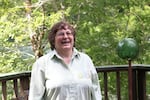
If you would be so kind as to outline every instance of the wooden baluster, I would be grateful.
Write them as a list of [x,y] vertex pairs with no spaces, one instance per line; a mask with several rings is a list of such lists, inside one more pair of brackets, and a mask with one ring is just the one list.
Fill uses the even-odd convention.
[[18,83],[17,79],[14,79],[13,82],[14,88],[15,98],[18,98],[19,94],[18,89]]
[[6,81],[2,81],[2,100],[7,100],[7,88]]
[[117,91],[117,96],[118,100],[121,100],[120,93],[121,95],[120,86],[120,72],[118,70],[116,73],[116,81],[117,79],[116,83]]
[[138,75],[137,74],[138,70],[134,69],[133,70],[132,75],[133,79],[132,77],[133,83],[132,82],[133,86],[133,100],[140,100],[138,97],[138,93],[137,95],[138,91],[138,76],[137,78]]
[[107,72],[104,72],[104,94],[105,100],[108,100],[108,92],[107,94],[108,90],[108,85],[107,87],[108,83],[107,76]]
[[138,94],[139,100],[146,100],[146,72],[144,70],[140,70],[139,72],[138,70]]

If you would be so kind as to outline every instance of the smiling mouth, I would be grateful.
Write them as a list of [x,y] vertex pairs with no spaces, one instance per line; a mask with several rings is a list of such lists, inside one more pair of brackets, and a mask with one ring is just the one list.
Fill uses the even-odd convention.
[[65,44],[63,45],[68,44],[71,42],[69,41],[62,41],[61,44]]

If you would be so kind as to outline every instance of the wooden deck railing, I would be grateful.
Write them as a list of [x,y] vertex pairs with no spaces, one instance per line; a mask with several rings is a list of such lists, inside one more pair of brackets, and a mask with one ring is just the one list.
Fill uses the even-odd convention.
[[[1,97],[2,95],[2,100],[7,100],[8,93],[8,89],[7,88],[10,86],[7,86],[11,84],[12,86],[9,87],[13,89],[9,89],[10,90],[14,90],[10,92],[12,93],[13,91],[14,95],[12,98],[12,100],[27,100],[27,98],[29,87],[29,81],[31,74],[31,72],[21,72],[19,73],[12,73],[0,75],[0,80],[2,88],[2,92],[0,93],[2,93]],[[10,82],[10,84],[7,83]]]
[[[12,98],[12,100],[27,100],[27,98],[29,87],[30,75],[32,74],[29,72],[23,72],[19,73],[15,73],[0,75],[0,80],[2,92],[2,100],[7,100],[8,94],[8,83],[9,81],[12,88],[14,94]],[[108,80],[109,73],[114,73],[116,76],[116,82],[115,80],[116,86],[116,99],[114,100],[126,100],[122,98],[121,94],[122,90],[121,92],[122,85],[121,87],[121,82],[126,82],[127,84],[129,83],[125,81],[120,77],[122,77],[121,74],[125,72],[125,75],[128,75],[126,74],[128,71],[128,65],[112,65],[110,66],[102,66],[96,67],[96,69],[100,76],[104,76],[100,79],[102,83],[103,81],[104,86],[103,87],[101,86],[102,91],[103,89],[102,95],[103,93],[103,100],[111,100],[109,96],[109,91],[108,85],[112,83],[107,82],[109,81]],[[148,100],[147,97],[149,93],[146,92],[146,88],[147,88],[146,82],[148,81],[146,77],[147,77],[147,73],[150,72],[150,65],[132,65],[132,75],[133,73],[132,77],[133,81],[132,88],[133,92],[132,90],[133,99],[131,100]],[[128,99],[128,94],[127,97]],[[12,95],[12,92],[11,93]]]
[[[150,65],[132,65],[132,77],[133,81],[132,86],[132,98],[133,96],[132,100],[150,100],[150,98],[148,97],[150,93],[146,93],[147,84],[146,84],[148,80],[146,78],[148,74],[146,73],[150,72]],[[110,66],[103,66],[97,67],[97,72],[101,75],[103,74],[104,89],[103,89],[104,91],[103,96],[104,94],[104,100],[110,100],[110,98],[108,96],[109,91],[108,89],[108,85],[111,83],[108,83],[108,74],[111,73],[115,73],[116,75],[116,92],[117,98],[114,100],[129,100],[129,94],[128,94],[126,98],[128,98],[128,99],[122,99],[121,96],[121,82],[126,82],[123,80],[121,80],[121,73],[126,72],[128,73],[128,65],[112,65]],[[128,81],[130,80],[126,79],[128,80],[127,83],[128,85]],[[127,75],[129,74],[124,73]],[[127,90],[129,90],[128,88]]]

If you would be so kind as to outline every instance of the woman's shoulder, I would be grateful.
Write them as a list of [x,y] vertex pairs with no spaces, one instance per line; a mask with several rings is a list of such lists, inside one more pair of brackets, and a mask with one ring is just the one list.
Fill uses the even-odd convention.
[[44,62],[48,60],[50,56],[50,52],[42,56],[37,59],[36,58],[36,62]]
[[79,52],[79,56],[84,59],[88,59],[91,60],[90,56],[86,53],[84,52]]

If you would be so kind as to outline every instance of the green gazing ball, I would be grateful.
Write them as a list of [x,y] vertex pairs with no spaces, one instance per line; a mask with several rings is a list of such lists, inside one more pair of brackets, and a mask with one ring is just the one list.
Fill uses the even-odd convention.
[[118,43],[117,50],[117,52],[118,56],[122,58],[123,59],[131,60],[136,58],[137,57],[139,52],[139,48],[137,43],[134,39],[130,38],[126,38],[124,39]]

